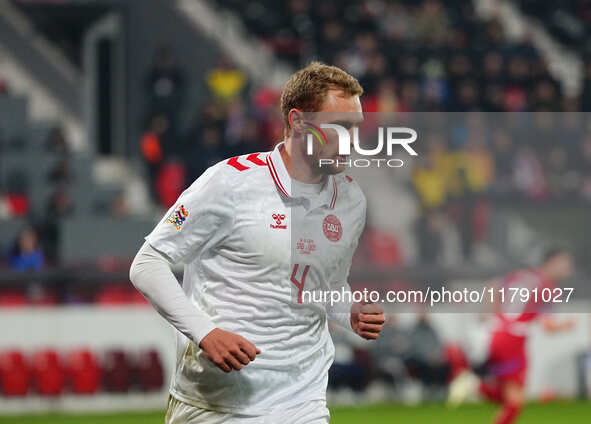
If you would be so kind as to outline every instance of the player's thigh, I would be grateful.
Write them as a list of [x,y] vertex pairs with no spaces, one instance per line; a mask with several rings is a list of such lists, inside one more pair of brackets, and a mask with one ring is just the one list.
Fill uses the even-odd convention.
[[169,399],[168,406],[165,418],[165,424],[218,424],[231,423],[230,414],[207,410],[187,404],[171,396]]
[[325,401],[313,401],[304,403],[293,408],[289,408],[279,413],[264,417],[246,416],[239,414],[233,414],[207,410],[189,405],[174,398],[170,397],[165,420],[165,424],[275,424],[279,423],[286,424],[328,424],[330,417],[329,411],[326,407]]
[[525,399],[525,393],[524,386],[520,382],[516,381],[509,380],[502,383],[502,391],[504,402],[520,407],[524,405]]
[[293,408],[289,408],[278,414],[278,416],[273,418],[276,421],[268,421],[271,422],[276,422],[286,424],[328,424],[330,420],[330,414],[325,401],[315,400],[317,401],[312,401],[306,402]]

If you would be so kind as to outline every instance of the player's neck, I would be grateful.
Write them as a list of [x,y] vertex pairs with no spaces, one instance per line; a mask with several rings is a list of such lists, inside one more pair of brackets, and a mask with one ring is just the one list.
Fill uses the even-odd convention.
[[304,158],[298,157],[296,152],[292,148],[292,144],[286,140],[283,147],[280,152],[283,162],[290,177],[291,178],[299,182],[307,184],[318,184],[322,182],[324,178],[324,175],[317,173],[312,169]]

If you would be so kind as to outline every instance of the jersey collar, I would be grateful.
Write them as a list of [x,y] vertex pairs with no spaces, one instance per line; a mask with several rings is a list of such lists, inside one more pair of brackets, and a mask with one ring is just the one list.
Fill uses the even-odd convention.
[[[291,180],[281,156],[281,151],[284,147],[284,142],[280,142],[276,146],[267,156],[267,164],[272,178],[277,188],[285,197],[290,198],[292,197],[292,193]],[[322,187],[322,189],[319,194],[318,199],[319,203],[327,205],[329,208],[334,209],[338,194],[338,188],[336,178],[332,174]]]

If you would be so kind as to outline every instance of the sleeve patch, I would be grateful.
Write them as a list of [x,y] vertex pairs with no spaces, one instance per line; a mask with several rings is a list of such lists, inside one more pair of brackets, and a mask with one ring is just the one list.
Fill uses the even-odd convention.
[[176,230],[180,230],[182,226],[189,214],[188,210],[182,205],[178,205],[171,213],[166,220],[167,222],[172,224]]

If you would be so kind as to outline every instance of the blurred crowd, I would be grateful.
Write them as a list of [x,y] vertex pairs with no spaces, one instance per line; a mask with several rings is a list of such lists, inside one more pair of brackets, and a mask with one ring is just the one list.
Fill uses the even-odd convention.
[[[0,130],[0,170],[3,178],[0,184],[0,223],[5,222],[9,225],[11,221],[22,227],[14,240],[2,240],[0,247],[5,248],[0,257],[0,262],[15,270],[38,270],[47,265],[57,264],[59,260],[59,247],[62,220],[74,210],[75,202],[71,195],[73,183],[76,177],[73,168],[71,147],[62,128],[57,124],[45,132],[40,147],[39,153],[44,159],[42,163],[32,164],[28,156],[30,145],[34,141],[29,138],[10,139],[5,137]],[[11,95],[8,84],[0,80],[0,95]],[[33,199],[42,195],[45,203],[35,208],[40,199]],[[35,184],[43,190],[32,190]],[[18,162],[11,163],[14,158],[19,158]],[[51,164],[47,168],[43,166],[46,162]],[[34,165],[41,169],[31,169]]]
[[447,116],[450,121],[442,131],[423,133],[420,157],[415,161],[411,176],[413,190],[419,202],[421,213],[417,228],[417,235],[421,259],[426,262],[436,262],[441,252],[441,234],[447,223],[455,224],[459,231],[463,259],[470,259],[474,243],[485,240],[488,234],[489,205],[493,202],[515,208],[519,205],[546,205],[558,204],[563,208],[569,205],[588,205],[591,201],[591,138],[584,113],[560,113],[538,112],[518,115],[487,115],[475,113],[459,116],[455,114]]
[[550,74],[546,64],[528,38],[518,41],[507,39],[500,21],[494,19],[487,22],[476,17],[472,2],[457,0],[443,2],[436,0],[386,2],[378,0],[312,2],[308,0],[293,0],[283,3],[262,0],[251,2],[243,9],[239,1],[224,0],[216,3],[240,14],[249,31],[260,36],[278,56],[290,61],[294,67],[302,66],[314,58],[345,68],[360,80],[366,91],[366,110],[399,111],[409,110],[432,111],[473,110],[494,111],[551,110],[578,110],[578,100],[563,97],[560,87]]
[[408,389],[414,387],[419,389],[418,396],[424,399],[442,401],[445,397],[448,383],[467,363],[467,359],[463,351],[456,344],[446,344],[430,321],[428,314],[419,314],[413,323],[402,323],[396,315],[389,314],[379,339],[371,343],[360,341],[353,335],[337,326],[330,327],[335,350],[335,360],[329,372],[329,389],[339,402],[346,403],[368,394],[368,387],[376,383],[384,385],[389,396],[403,398],[408,395]]
[[283,129],[278,107],[279,93],[268,88],[253,89],[245,72],[232,64],[230,60],[223,57],[215,68],[209,71],[204,82],[209,93],[208,99],[200,103],[188,126],[179,124],[188,102],[186,98],[187,84],[185,72],[178,63],[174,49],[166,46],[156,52],[153,65],[146,78],[146,117],[144,121],[144,130],[140,143],[140,151],[145,163],[153,198],[160,205],[168,207],[175,201],[179,193],[206,169],[217,162],[232,156],[271,149],[274,143],[281,138]]
[[[422,260],[435,262],[441,251],[441,230],[452,221],[459,228],[463,257],[469,257],[473,244],[487,237],[487,205],[493,200],[540,202],[556,201],[589,202],[591,198],[591,138],[582,111],[591,110],[591,59],[585,62],[583,88],[578,97],[567,97],[528,37],[518,40],[508,39],[499,20],[482,21],[475,13],[472,2],[431,0],[386,2],[381,0],[312,2],[308,0],[280,2],[257,0],[245,4],[236,0],[223,0],[211,5],[238,13],[249,32],[270,48],[277,58],[292,65],[294,69],[316,59],[340,66],[358,78],[366,91],[362,98],[364,112],[397,115],[422,112],[471,112],[445,131],[421,133],[418,160],[412,162],[409,185],[419,207],[415,235]],[[145,168],[153,203],[165,209],[172,204],[181,192],[208,167],[225,158],[249,152],[270,150],[284,135],[278,104],[281,91],[254,83],[246,72],[225,56],[198,81],[194,81],[173,46],[164,46],[154,53],[153,64],[144,77],[145,111],[141,124],[142,134],[137,146]],[[34,218],[37,238],[48,253],[58,251],[60,219],[73,211],[74,203],[67,186],[73,180],[68,142],[58,126],[49,132],[45,149],[60,158],[46,179],[55,187],[45,210]],[[0,190],[0,218],[29,217],[30,209],[24,176],[13,175]],[[493,112],[537,112],[525,117],[526,126],[518,127],[507,121],[497,126]],[[197,100],[188,98],[191,86],[203,86],[207,95]],[[0,82],[0,93],[8,92],[6,84]],[[484,119],[478,112],[488,112]]]
[[[499,20],[482,21],[475,14],[472,2],[435,0],[386,2],[377,0],[314,3],[307,0],[293,0],[283,3],[261,0],[250,2],[247,8],[235,0],[224,0],[214,5],[238,13],[249,31],[258,36],[278,57],[297,68],[315,59],[340,66],[358,78],[365,89],[362,101],[365,112],[398,115],[422,112],[472,112],[466,115],[450,114],[458,122],[444,131],[421,133],[418,161],[413,161],[410,184],[419,206],[416,235],[420,258],[427,262],[436,262],[441,252],[441,230],[451,223],[456,223],[461,241],[461,255],[468,260],[474,243],[486,238],[489,200],[557,201],[591,202],[591,138],[582,111],[591,106],[591,60],[580,97],[567,97],[528,37],[518,41],[508,39]],[[251,82],[245,72],[227,58],[221,58],[202,83],[208,88],[209,96],[203,100],[190,126],[185,129],[179,123],[186,107],[187,76],[171,47],[165,47],[156,53],[153,67],[146,79],[146,119],[140,147],[149,177],[154,201],[166,208],[172,204],[180,192],[209,166],[225,158],[243,153],[269,150],[283,136],[278,104],[280,92]],[[503,121],[502,115],[493,112],[517,112],[522,125]]]

